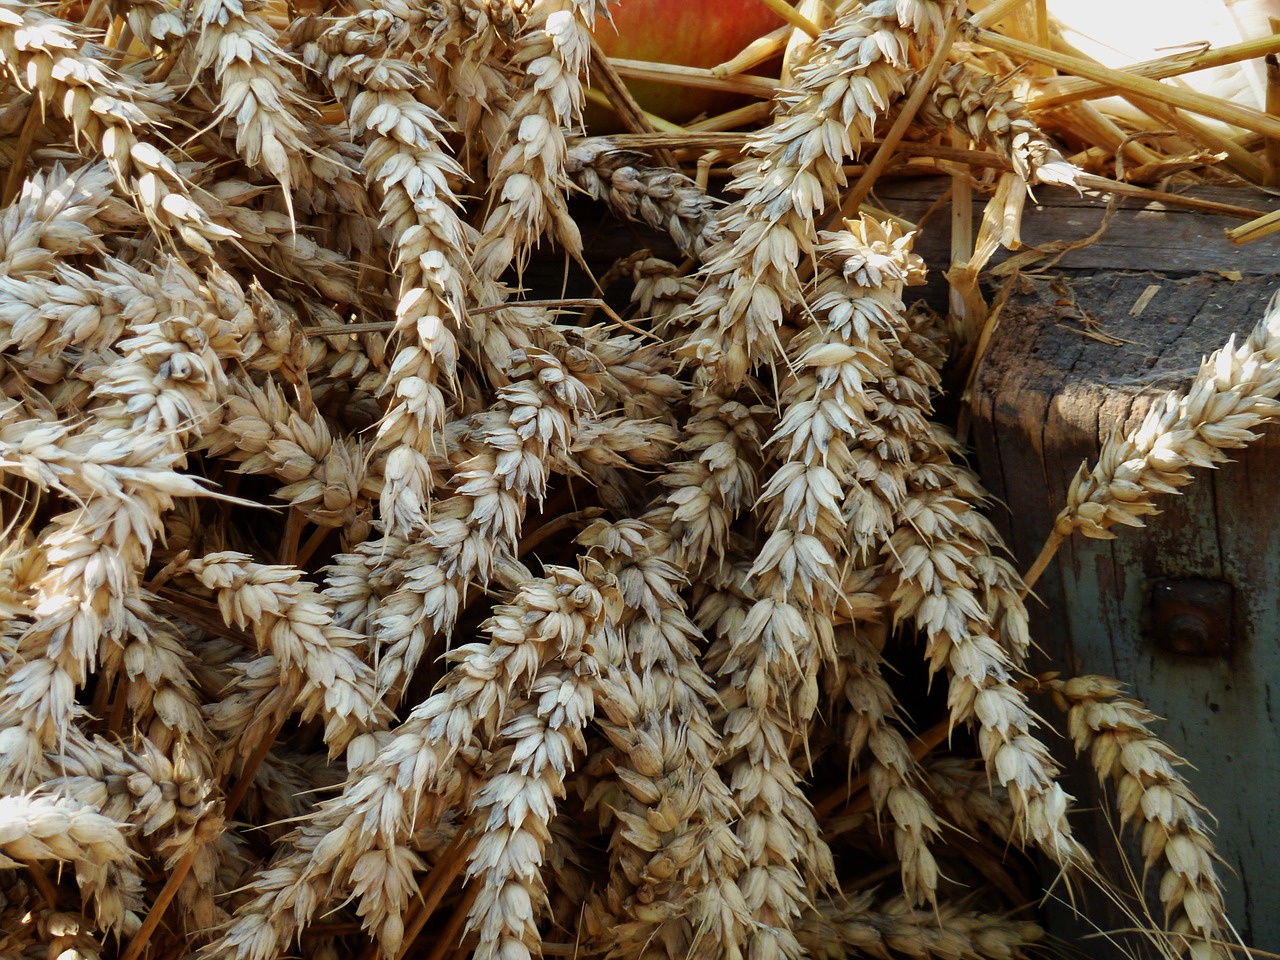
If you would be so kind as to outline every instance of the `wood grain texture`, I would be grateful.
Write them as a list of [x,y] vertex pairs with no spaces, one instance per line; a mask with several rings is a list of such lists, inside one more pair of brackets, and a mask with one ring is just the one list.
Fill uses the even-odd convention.
[[[1187,775],[1194,790],[1219,818],[1218,845],[1227,865],[1228,908],[1247,942],[1266,951],[1280,949],[1280,917],[1269,907],[1280,895],[1274,864],[1280,853],[1280,812],[1275,801],[1280,760],[1280,730],[1273,715],[1273,691],[1280,683],[1280,523],[1275,510],[1275,478],[1280,470],[1280,432],[1272,428],[1234,462],[1202,475],[1183,495],[1161,499],[1162,512],[1140,530],[1122,529],[1114,542],[1071,538],[1037,589],[1046,605],[1033,608],[1033,635],[1048,655],[1050,665],[1073,673],[1109,673],[1132,685],[1134,694],[1167,720],[1157,732],[1198,766]],[[1092,459],[1111,430],[1136,424],[1155,395],[1190,382],[1201,357],[1221,345],[1230,333],[1246,333],[1261,315],[1276,282],[1258,275],[1235,283],[1215,275],[1182,278],[1108,272],[1071,279],[1057,290],[1041,281],[1011,299],[975,389],[973,442],[983,479],[1010,510],[996,517],[1024,569],[1034,558],[1081,460]],[[1197,577],[1228,582],[1234,588],[1234,653],[1228,660],[1181,657],[1158,650],[1148,632],[1147,613],[1151,582],[1164,577]],[[1128,341],[1115,346],[1081,335],[1077,317],[1084,312],[1099,318],[1106,333]],[[1097,848],[1111,847],[1106,819],[1096,815],[1080,824]],[[1074,780],[1086,808],[1104,801],[1087,774]],[[1161,286],[1141,317],[1128,312],[1150,283]],[[1126,927],[1129,921],[1112,910],[1111,926]]]

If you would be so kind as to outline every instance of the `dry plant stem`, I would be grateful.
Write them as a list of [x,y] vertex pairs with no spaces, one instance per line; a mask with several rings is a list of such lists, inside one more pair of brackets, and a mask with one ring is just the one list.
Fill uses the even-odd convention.
[[162,921],[167,908],[181,886],[193,864],[198,851],[192,848],[171,869],[164,886],[151,904],[146,918],[120,955],[120,960],[138,960],[149,941],[151,936]]
[[1048,65],[1063,72],[1111,85],[1121,92],[1133,94],[1206,116],[1269,136],[1280,136],[1280,118],[1271,117],[1261,111],[1236,104],[1098,65],[1082,58],[1074,57],[1000,35],[989,30],[965,27],[966,39],[1014,57]]
[[758,0],[793,26],[812,37],[818,37],[821,29],[784,0]]
[[[416,939],[467,864],[475,839],[469,827],[465,825],[459,828],[454,838],[442,854],[438,862],[427,875],[419,888],[416,913],[405,929],[404,940],[395,960],[403,960]],[[376,944],[370,944],[370,960],[377,955]]]
[[903,91],[903,75],[908,69],[908,50],[924,46],[945,30],[944,24],[958,15],[954,4],[912,0],[893,11],[872,6],[846,12],[812,44],[807,64],[796,69],[797,92],[783,96],[774,123],[752,140],[751,159],[731,187],[744,195],[719,218],[725,237],[704,255],[704,288],[689,311],[689,320],[699,328],[683,351],[710,366],[725,385],[736,389],[753,365],[774,363],[779,351],[777,330],[786,312],[803,298],[797,264],[812,251],[815,218],[845,184],[842,166],[872,134],[874,122]]
[[[1275,34],[1256,38],[1237,44],[1179,53],[1125,67],[1121,72],[1154,80],[1161,80],[1191,72],[1245,61],[1280,52],[1280,36]],[[1049,88],[1052,92],[1031,99],[1028,103],[1029,108],[1036,111],[1052,109],[1082,99],[1090,99],[1109,96],[1116,93],[1116,88],[1089,79],[1072,77],[1068,78],[1056,78]],[[1049,48],[1049,42],[1041,42],[1039,46]]]
[[[1276,55],[1276,51],[1270,51],[1265,59],[1266,75],[1266,98],[1265,107],[1268,114],[1274,116],[1280,116],[1280,60]],[[1274,187],[1280,184],[1280,138],[1272,137],[1265,140],[1264,151],[1265,172],[1262,182],[1263,186]],[[1277,42],[1277,50],[1280,50],[1280,37],[1273,37]]]
[[8,206],[19,193],[24,179],[27,157],[36,129],[43,120],[38,98],[33,96],[15,146],[15,153],[0,198],[0,205]]
[[426,960],[457,960],[459,952],[465,956],[465,952],[451,947],[458,941],[465,928],[467,919],[480,892],[479,884],[471,883],[465,889],[453,912],[441,931],[430,953],[426,956]]
[[1120,182],[1082,172],[1076,175],[1076,184],[1083,189],[1094,189],[1121,196],[1135,197],[1153,203],[1160,203],[1245,220],[1263,216],[1263,212],[1252,208],[1206,200],[1201,198],[1171,194]]
[[1236,245],[1254,241],[1275,232],[1280,229],[1280,211],[1274,211],[1251,219],[1241,226],[1225,231],[1227,237]]
[[652,61],[611,58],[610,63],[620,76],[641,80],[764,98],[772,97],[778,88],[778,82],[770,78],[745,74],[722,75],[710,68],[691,67]]
[[1066,680],[1050,679],[1041,683],[1068,717],[1068,731],[1080,756],[1088,751],[1100,782],[1113,784],[1122,827],[1140,825],[1144,873],[1163,863],[1159,892],[1167,928],[1178,946],[1187,946],[1195,960],[1219,960],[1229,955],[1224,939],[1229,929],[1215,862],[1220,862],[1212,843],[1204,810],[1177,769],[1186,763],[1173,749],[1152,735],[1148,725],[1157,719],[1140,703],[1121,697],[1122,685],[1106,677],[1088,676]]
[[[655,128],[637,102],[626,85],[618,75],[593,34],[590,38],[591,47],[590,68],[596,77],[596,82],[603,84],[607,92],[609,106],[623,121],[628,131],[634,134],[655,133]],[[678,165],[669,150],[659,147],[653,154],[660,166],[674,168]]]

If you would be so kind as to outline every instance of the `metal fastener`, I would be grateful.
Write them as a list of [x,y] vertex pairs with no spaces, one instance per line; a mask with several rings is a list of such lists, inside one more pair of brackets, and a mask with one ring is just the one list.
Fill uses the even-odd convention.
[[1149,621],[1152,638],[1157,646],[1164,651],[1182,656],[1228,658],[1232,652],[1232,586],[1224,582],[1194,578],[1157,580],[1152,584]]

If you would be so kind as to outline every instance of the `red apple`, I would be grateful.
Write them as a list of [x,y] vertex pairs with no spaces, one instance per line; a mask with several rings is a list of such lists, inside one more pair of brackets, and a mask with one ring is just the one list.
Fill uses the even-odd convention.
[[[731,59],[754,40],[781,27],[785,21],[759,0],[622,0],[610,6],[613,24],[600,19],[593,32],[609,57],[709,68]],[[703,113],[714,114],[739,106],[744,99],[732,94],[623,78],[643,110],[676,123],[684,123]],[[593,130],[601,126],[617,126],[616,118],[599,116],[605,111],[598,111],[587,120]]]

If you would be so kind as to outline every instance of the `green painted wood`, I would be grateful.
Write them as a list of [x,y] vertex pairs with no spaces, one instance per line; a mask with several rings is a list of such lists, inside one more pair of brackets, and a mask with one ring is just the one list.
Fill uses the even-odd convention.
[[[1277,721],[1280,668],[1280,431],[1273,428],[1233,463],[1201,476],[1182,496],[1163,498],[1163,512],[1140,531],[1122,530],[1114,542],[1072,538],[1037,590],[1048,605],[1032,611],[1034,635],[1058,670],[1115,675],[1165,720],[1157,732],[1195,764],[1187,779],[1219,820],[1218,847],[1228,866],[1227,895],[1232,917],[1247,942],[1261,949],[1280,953],[1280,870],[1280,726]],[[1261,314],[1276,282],[1268,276],[1233,282],[1218,278],[1105,273],[1066,281],[1075,305],[1042,283],[1011,300],[976,387],[973,442],[983,479],[1011,510],[1001,521],[1023,566],[1034,557],[1081,459],[1094,457],[1101,439],[1116,426],[1136,423],[1157,391],[1186,384],[1202,356],[1219,346],[1231,332],[1246,332]],[[1158,578],[1189,576],[1226,581],[1234,587],[1235,649],[1229,660],[1189,658],[1163,652],[1152,643],[1145,624],[1151,583]],[[1082,309],[1101,319],[1106,332],[1131,342],[1113,346],[1081,335],[1073,317]],[[1114,847],[1105,817],[1085,811],[1076,824],[1096,848]],[[1089,778],[1076,769],[1073,784],[1085,808],[1106,803]],[[1124,916],[1091,897],[1092,913],[1116,929],[1128,925]],[[1152,282],[1162,287],[1140,318],[1127,315],[1140,294]],[[1072,932],[1060,910],[1055,916],[1065,932]]]

